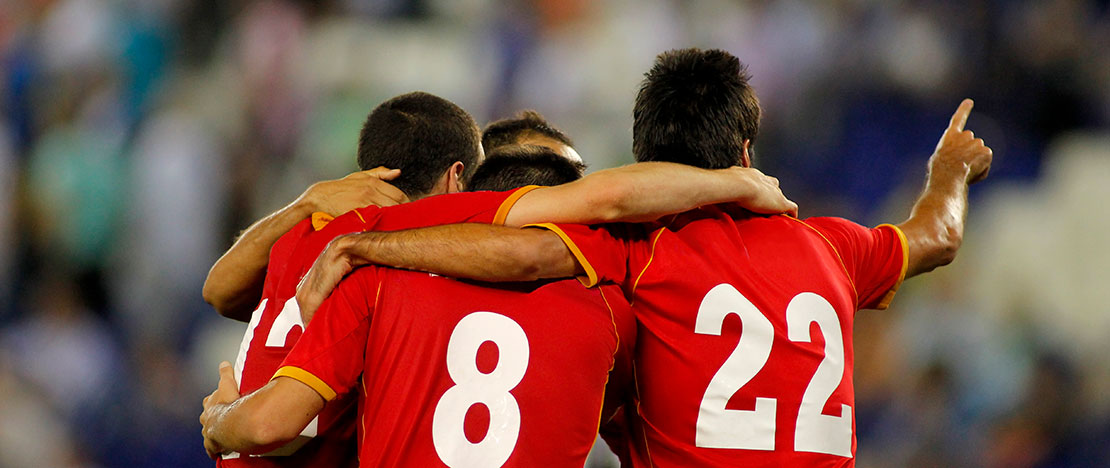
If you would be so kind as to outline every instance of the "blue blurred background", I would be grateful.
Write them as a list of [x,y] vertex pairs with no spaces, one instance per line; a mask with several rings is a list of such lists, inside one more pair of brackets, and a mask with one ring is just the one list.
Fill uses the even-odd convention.
[[[749,65],[765,112],[755,165],[777,177],[805,216],[838,215],[867,224],[903,221],[924,180],[925,162],[962,97],[977,100],[969,125],[996,153],[990,180],[973,188],[968,234],[956,264],[907,283],[889,311],[861,311],[856,325],[859,467],[1106,467],[1110,459],[1110,201],[1110,11],[1106,0],[968,1],[860,0],[810,1],[521,0],[0,0],[0,467],[211,467],[202,449],[198,421],[201,398],[214,388],[217,362],[233,358],[245,325],[222,319],[199,297],[206,271],[241,228],[292,200],[312,182],[353,171],[357,132],[366,113],[379,102],[403,91],[425,90],[458,102],[482,123],[534,107],[571,135],[593,170],[631,162],[631,109],[638,83],[658,52],[677,47],[725,48]],[[601,456],[591,466],[609,466]]]

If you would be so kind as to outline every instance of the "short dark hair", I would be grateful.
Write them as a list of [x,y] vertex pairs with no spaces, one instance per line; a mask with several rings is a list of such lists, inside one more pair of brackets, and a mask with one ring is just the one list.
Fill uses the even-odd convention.
[[519,143],[520,139],[531,134],[536,134],[549,137],[566,145],[573,147],[573,143],[569,137],[559,130],[551,126],[541,114],[534,110],[523,110],[515,117],[498,120],[488,124],[482,133],[481,141],[484,150],[488,153],[503,145]]
[[758,133],[761,110],[754,92],[749,83],[750,75],[737,58],[726,51],[692,49],[669,50],[659,55],[641,85],[634,107],[633,152],[638,161],[670,161],[705,168],[715,169],[737,165],[742,159],[743,139],[754,141]]
[[450,101],[425,92],[413,92],[394,97],[377,106],[368,116],[360,134],[358,149],[358,162],[361,169],[366,170],[381,166],[401,170],[401,176],[390,182],[410,197],[417,197],[427,194],[441,175],[457,161],[464,163],[464,171],[460,179],[465,182],[473,173],[481,159],[481,152],[478,127],[473,118],[464,110]]
[[582,177],[586,167],[583,163],[571,160],[546,147],[535,145],[504,145],[496,148],[478,168],[467,187],[468,190],[481,190],[504,191],[528,185],[555,186],[576,180]]

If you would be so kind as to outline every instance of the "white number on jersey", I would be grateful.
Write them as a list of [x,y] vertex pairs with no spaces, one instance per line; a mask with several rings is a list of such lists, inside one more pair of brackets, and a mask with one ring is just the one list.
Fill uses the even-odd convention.
[[[289,298],[284,304],[279,314],[275,319],[267,336],[264,346],[269,347],[284,347],[288,336],[296,326],[304,327],[299,308],[295,298]],[[234,371],[237,384],[241,392],[242,375],[249,349],[254,337],[256,329],[259,325],[269,299],[265,297],[252,314],[235,362]],[[313,418],[297,438],[283,446],[263,455],[267,456],[286,456],[294,453],[309,440],[318,435],[319,416]],[[223,455],[224,459],[240,458],[240,454],[236,452]]]
[[[523,380],[529,361],[529,346],[526,334],[517,322],[506,316],[490,312],[474,312],[461,319],[453,331],[448,343],[446,362],[449,375],[455,384],[444,393],[435,407],[432,427],[434,447],[440,459],[449,467],[495,468],[503,465],[513,452],[519,435],[521,420],[519,405],[510,392]],[[467,411],[478,402],[485,405],[490,414],[489,428],[484,438],[473,444],[465,437],[464,424]],[[494,342],[498,349],[498,363],[490,373],[482,373],[477,367],[478,348],[486,341]]]
[[[697,419],[695,445],[699,447],[762,450],[775,450],[777,399],[757,396],[754,410],[733,410],[724,408],[729,399],[764,367],[770,355],[774,333],[772,324],[750,301],[730,284],[720,284],[709,291],[700,305],[695,326],[695,333],[720,336],[725,316],[735,314],[741,319],[742,333],[736,347],[711,379],[701,402]],[[824,357],[804,392],[795,427],[795,451],[824,453],[847,457],[851,457],[852,425],[852,407],[843,404],[840,416],[823,415],[821,411],[843,378],[845,367],[844,343],[839,320],[832,305],[820,295],[807,292],[794,297],[788,305],[786,312],[788,339],[797,342],[810,342],[810,323],[816,323],[825,340]]]

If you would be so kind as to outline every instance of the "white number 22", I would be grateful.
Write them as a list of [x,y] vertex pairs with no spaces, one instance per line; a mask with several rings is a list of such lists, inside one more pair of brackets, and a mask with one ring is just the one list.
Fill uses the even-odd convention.
[[[729,399],[764,367],[770,355],[774,333],[772,324],[750,301],[730,284],[720,284],[709,291],[700,305],[695,326],[695,333],[720,336],[725,316],[735,313],[741,320],[742,332],[737,345],[710,381],[700,405],[696,428],[695,444],[699,447],[762,450],[774,450],[775,440],[777,399],[767,397],[757,397],[754,410],[734,410],[724,408]],[[824,356],[803,394],[795,427],[795,451],[814,452],[850,457],[852,438],[852,407],[843,403],[840,416],[823,415],[822,409],[843,378],[845,366],[844,343],[838,316],[830,303],[818,294],[806,292],[795,296],[787,306],[786,315],[788,338],[796,342],[810,342],[810,323],[816,323],[825,339]]]

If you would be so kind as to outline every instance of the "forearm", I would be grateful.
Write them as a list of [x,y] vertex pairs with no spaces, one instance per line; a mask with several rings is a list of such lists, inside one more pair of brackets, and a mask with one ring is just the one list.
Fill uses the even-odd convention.
[[322,408],[324,403],[323,398],[303,384],[281,377],[272,381],[257,391],[229,403],[208,405],[204,414],[204,436],[209,443],[219,448],[221,452],[234,451],[246,453],[266,453],[278,448],[297,437]]
[[641,163],[599,172],[582,180],[584,187],[582,191],[586,196],[586,203],[593,208],[587,212],[595,215],[593,219],[573,220],[585,224],[619,221],[630,222],[651,221],[665,215],[687,211],[705,205],[735,200],[737,195],[746,191],[749,187],[735,183],[737,179],[724,177],[722,173],[679,164],[661,163]]
[[530,281],[542,278],[570,277],[581,272],[581,268],[558,236],[550,231],[537,229],[523,229],[468,223],[391,232],[366,232],[337,239],[339,251],[352,267],[370,263],[412,270],[427,271],[448,276],[488,281]]
[[213,265],[206,279],[202,293],[205,300],[210,304],[223,316],[244,322],[249,321],[251,312],[260,299],[270,250],[277,240],[300,221],[311,215],[312,205],[302,198],[248,227],[225,254]]
[[966,167],[952,165],[932,167],[927,178],[925,189],[915,204],[909,218],[899,226],[906,237],[908,251],[907,278],[918,274],[927,272],[952,262],[962,242],[964,228],[968,204],[968,171]]
[[593,224],[612,222],[639,222],[655,220],[662,216],[691,210],[704,205],[728,202],[736,202],[746,208],[762,213],[796,212],[796,206],[784,197],[778,187],[776,179],[766,176],[754,169],[737,167],[717,170],[708,170],[680,164],[661,162],[646,162],[600,171],[574,182],[531,192],[523,196],[511,210],[506,220],[506,225],[515,226],[538,222]]

